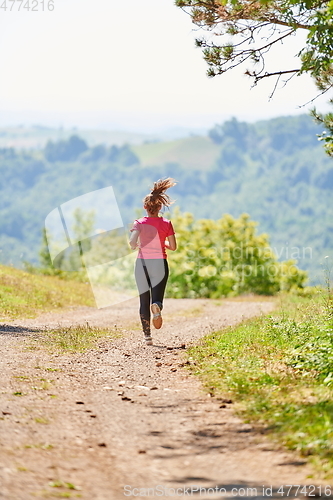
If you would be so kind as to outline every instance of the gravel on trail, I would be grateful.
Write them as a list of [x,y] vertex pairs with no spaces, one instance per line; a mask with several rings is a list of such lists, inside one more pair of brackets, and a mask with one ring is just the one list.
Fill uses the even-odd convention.
[[[245,300],[166,299],[163,312],[163,326],[159,331],[152,328],[153,346],[145,346],[138,319],[138,300],[134,299],[101,310],[85,307],[44,314],[35,319],[17,320],[0,324],[1,341],[0,474],[0,500],[27,500],[39,498],[80,498],[88,500],[116,500],[127,497],[242,498],[281,497],[277,489],[282,485],[318,484],[307,477],[314,471],[296,455],[274,444],[252,426],[243,422],[234,413],[232,400],[213,398],[203,390],[199,380],[185,368],[185,348],[198,342],[204,335],[257,315],[269,313],[274,307],[274,301],[254,298]],[[96,348],[81,353],[69,354],[51,353],[42,348],[31,349],[31,339],[43,335],[43,329],[87,323],[92,326],[116,328],[122,335],[114,339],[99,338]]]

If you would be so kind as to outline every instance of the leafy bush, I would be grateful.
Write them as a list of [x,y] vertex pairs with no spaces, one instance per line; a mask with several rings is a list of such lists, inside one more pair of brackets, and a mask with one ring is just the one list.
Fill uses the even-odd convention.
[[279,262],[270,247],[267,234],[256,235],[257,222],[251,221],[248,214],[243,214],[237,220],[227,214],[217,221],[209,219],[200,219],[195,221],[192,214],[175,211],[172,221],[177,233],[178,248],[176,252],[169,255],[171,270],[169,281],[168,295],[175,298],[188,297],[209,297],[213,298],[244,293],[254,293],[271,295],[281,290],[288,290],[302,288],[307,277],[306,272],[297,268],[294,261]]
[[298,370],[305,375],[310,374],[324,384],[328,386],[333,386],[333,296],[329,287],[324,302],[324,308],[320,318],[315,321],[313,319],[309,320],[305,323],[298,325],[298,335],[296,344],[292,350],[289,357],[288,364]]

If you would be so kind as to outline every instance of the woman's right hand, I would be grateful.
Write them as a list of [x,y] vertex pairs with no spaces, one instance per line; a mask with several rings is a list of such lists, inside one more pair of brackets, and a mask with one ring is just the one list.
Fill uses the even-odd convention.
[[134,250],[139,247],[138,241],[139,235],[139,231],[137,230],[133,230],[129,241],[129,244],[132,250]]

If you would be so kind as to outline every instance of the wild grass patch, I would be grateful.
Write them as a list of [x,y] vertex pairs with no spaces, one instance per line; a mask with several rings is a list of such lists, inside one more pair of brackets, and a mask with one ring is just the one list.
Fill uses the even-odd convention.
[[36,423],[44,425],[48,425],[50,423],[49,419],[42,417],[35,417],[34,420]]
[[58,328],[50,330],[44,330],[41,335],[37,335],[32,339],[30,348],[35,349],[45,348],[50,351],[65,352],[81,352],[96,346],[97,341],[102,338],[111,340],[120,336],[120,331],[116,328],[111,329],[105,328],[93,327],[87,323],[82,325],[74,325],[66,327],[59,326]]
[[33,317],[42,312],[79,305],[96,306],[90,285],[73,281],[65,281],[53,276],[47,276],[35,275],[7,266],[0,265],[0,321],[24,317]]
[[36,444],[28,444],[24,445],[24,449],[37,449],[48,450],[52,450],[54,447],[55,446],[49,443],[38,443]]

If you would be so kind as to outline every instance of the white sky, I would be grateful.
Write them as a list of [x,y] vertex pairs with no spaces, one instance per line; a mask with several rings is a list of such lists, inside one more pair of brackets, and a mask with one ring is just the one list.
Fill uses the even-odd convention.
[[[251,90],[251,81],[243,73],[245,68],[211,79],[206,76],[207,67],[200,50],[195,48],[193,26],[188,16],[174,5],[172,0],[54,0],[54,11],[42,11],[42,0],[34,0],[39,12],[18,11],[20,3],[7,1],[8,10],[0,9],[0,125],[36,123],[55,126],[101,127],[105,128],[150,131],[178,127],[202,128],[209,127],[232,116],[249,121],[272,117],[306,112],[312,105],[298,109],[318,93],[309,76],[295,77],[286,87],[276,92],[274,98],[269,103],[269,96],[274,85],[273,80],[266,80]],[[298,65],[290,56],[299,51],[295,39],[287,49],[281,46],[272,59],[278,69]],[[324,96],[315,102],[319,109],[325,110],[329,96]]]

